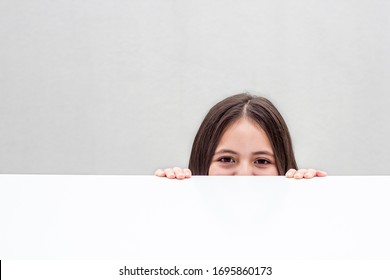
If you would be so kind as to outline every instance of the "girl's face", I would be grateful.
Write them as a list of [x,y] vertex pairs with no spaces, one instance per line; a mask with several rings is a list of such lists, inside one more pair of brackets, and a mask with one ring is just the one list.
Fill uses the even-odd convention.
[[218,144],[209,169],[209,175],[267,175],[279,175],[276,166],[273,150],[269,140],[264,130],[252,120],[245,117],[242,117],[227,128]]

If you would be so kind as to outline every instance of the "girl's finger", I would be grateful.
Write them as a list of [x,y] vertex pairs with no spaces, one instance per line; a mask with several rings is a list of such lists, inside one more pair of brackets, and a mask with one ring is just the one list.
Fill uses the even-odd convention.
[[286,173],[285,177],[286,176],[288,178],[293,178],[294,174],[296,173],[296,169],[289,169]]

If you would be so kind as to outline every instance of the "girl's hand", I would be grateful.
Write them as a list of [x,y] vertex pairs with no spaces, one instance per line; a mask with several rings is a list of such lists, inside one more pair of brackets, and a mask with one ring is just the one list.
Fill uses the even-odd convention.
[[155,175],[159,177],[166,177],[170,179],[177,179],[182,180],[180,179],[190,178],[192,174],[191,173],[190,169],[182,169],[178,167],[173,167],[175,168],[168,168],[163,170],[161,169],[156,170]]
[[327,173],[324,171],[313,169],[301,169],[297,170],[295,169],[292,169],[288,170],[285,176],[288,178],[300,179],[304,178],[309,179],[315,177],[322,177],[327,176]]

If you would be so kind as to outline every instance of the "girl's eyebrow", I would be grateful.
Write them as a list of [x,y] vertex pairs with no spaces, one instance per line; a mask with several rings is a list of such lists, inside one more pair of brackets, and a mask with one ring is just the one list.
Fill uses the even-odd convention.
[[234,154],[238,154],[238,153],[232,150],[226,149],[222,149],[214,153],[216,154],[229,153]]
[[[274,157],[273,156],[275,155],[271,152],[266,150],[262,150],[254,152],[251,154],[256,155],[266,155]],[[226,153],[234,154],[237,155],[238,153],[232,150],[228,149],[222,149],[218,151],[214,154],[216,155]]]
[[271,152],[266,150],[261,150],[263,151],[258,151],[251,154],[256,155],[266,155],[274,157],[273,156],[275,155]]

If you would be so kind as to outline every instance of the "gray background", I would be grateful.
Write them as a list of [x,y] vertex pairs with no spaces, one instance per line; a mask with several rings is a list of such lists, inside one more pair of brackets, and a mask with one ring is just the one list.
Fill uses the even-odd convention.
[[390,1],[354,1],[350,0],[312,1],[307,0],[289,1],[224,1],[124,0],[98,1],[0,0],[0,173],[97,174],[152,174],[157,167],[186,166],[194,136],[206,112],[218,101],[232,94],[247,91],[267,97],[279,108],[290,128],[299,166],[323,169],[334,175],[367,175],[390,174],[390,101],[389,90],[390,36]]

